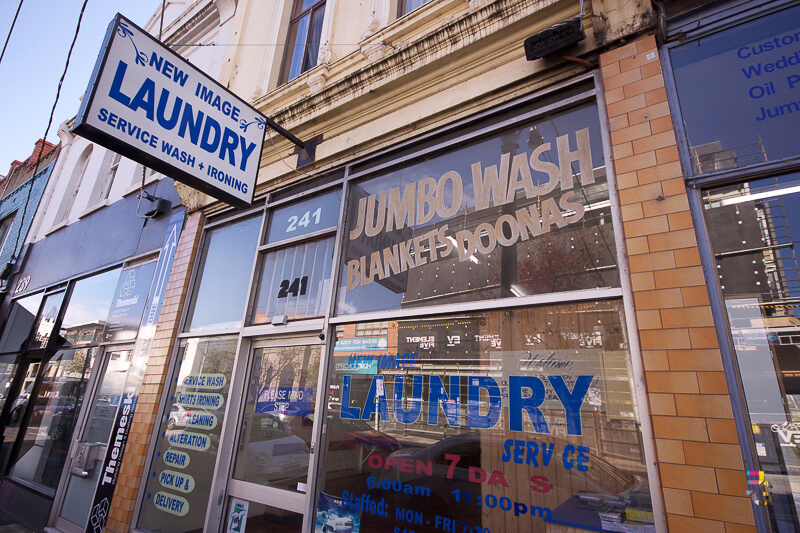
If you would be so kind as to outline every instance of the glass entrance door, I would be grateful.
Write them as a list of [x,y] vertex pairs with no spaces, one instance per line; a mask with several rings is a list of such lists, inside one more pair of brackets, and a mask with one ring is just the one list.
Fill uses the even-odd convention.
[[[23,385],[23,391],[17,399],[21,401],[16,407],[24,418],[22,433],[17,436],[14,457],[9,475],[16,480],[48,495],[53,495],[58,484],[66,458],[70,440],[82,402],[87,383],[96,355],[96,348],[60,350],[46,361],[37,382],[35,378],[30,392],[25,392],[27,385]],[[26,382],[30,379],[36,363],[29,366]]]
[[277,533],[301,531],[311,489],[309,480],[312,464],[317,409],[316,400],[321,354],[321,343],[317,338],[296,338],[256,342],[251,351],[248,375],[246,380],[231,474],[228,484],[228,502],[223,527],[246,533],[268,531]]
[[68,478],[66,489],[56,525],[62,532],[84,531],[99,478],[116,415],[120,406],[131,361],[132,347],[106,352],[106,367],[95,393],[84,429],[78,439],[66,474]]

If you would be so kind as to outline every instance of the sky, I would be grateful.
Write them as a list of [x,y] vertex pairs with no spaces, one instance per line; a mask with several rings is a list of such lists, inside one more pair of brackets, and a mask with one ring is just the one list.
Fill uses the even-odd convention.
[[[0,175],[6,175],[13,160],[25,160],[32,154],[35,141],[44,135],[80,12],[83,0],[24,0],[0,66]],[[142,27],[160,5],[160,0],[88,0],[77,42],[73,51],[47,140],[55,144],[58,140],[57,132],[60,124],[76,115],[80,104],[79,99],[85,91],[109,24],[118,11]],[[19,4],[19,0],[0,0],[0,51],[4,44]]]

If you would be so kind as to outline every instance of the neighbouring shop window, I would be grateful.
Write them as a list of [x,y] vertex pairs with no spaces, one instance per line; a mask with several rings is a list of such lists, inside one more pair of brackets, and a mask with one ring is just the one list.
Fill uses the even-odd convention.
[[323,22],[325,11],[325,0],[294,0],[294,6],[292,13],[280,81],[282,83],[288,82],[317,64]]
[[336,338],[329,387],[322,473],[318,488],[315,532],[321,533],[349,528],[364,533],[411,529],[415,531],[545,532],[563,526],[603,531],[621,531],[636,525],[636,531],[654,531],[654,521],[621,301],[593,301],[540,307],[456,314],[442,317],[389,320],[387,335],[368,344],[356,335],[359,324],[346,324]]
[[64,298],[64,290],[47,295],[42,306],[35,324],[33,333],[28,344],[28,349],[38,349],[47,347],[49,341]]
[[669,50],[694,173],[706,173],[777,160],[799,154],[796,133],[800,124],[800,31],[800,6],[796,6],[681,45]]
[[313,438],[312,429],[315,416],[315,395],[321,351],[319,345],[302,345],[261,348],[255,350],[251,375],[248,383],[240,441],[235,459],[234,478],[254,483],[305,493],[307,484],[310,452]]
[[751,478],[753,503],[767,506],[776,531],[796,531],[800,526],[797,508],[800,501],[800,342],[800,266],[797,255],[800,226],[800,173],[786,175],[713,188],[703,192],[704,205],[718,275],[728,319],[755,447],[759,473]]
[[139,523],[140,528],[161,533],[184,533],[202,530],[209,500],[211,485],[228,396],[237,340],[236,336],[206,339],[192,339],[181,341],[178,372],[174,387],[168,397],[168,409],[158,431],[160,438],[147,480]]
[[6,356],[0,356],[0,413],[2,410],[8,397],[11,384],[17,368],[16,359],[16,355],[8,355]]
[[76,282],[61,323],[59,342],[63,345],[69,345],[76,346],[100,343],[108,314],[115,296],[115,288],[121,269],[114,269]]
[[31,333],[40,304],[43,298],[43,293],[36,294],[14,300],[2,338],[0,341],[0,353],[15,352],[19,351]]
[[82,401],[86,386],[96,355],[96,348],[60,350],[45,365],[41,384],[35,397],[23,396],[19,408],[21,412],[29,411],[29,417],[12,464],[10,475],[14,478],[31,484],[49,495],[53,495],[58,484],[66,458],[69,442]]
[[206,236],[206,248],[200,266],[195,298],[189,316],[189,331],[196,331],[235,328],[241,326],[245,301],[261,224],[261,217],[255,217],[219,228],[211,229]]
[[597,106],[587,104],[568,111],[536,119],[407,164],[353,185],[346,229],[342,278],[336,312],[343,314],[577,290],[620,286]]

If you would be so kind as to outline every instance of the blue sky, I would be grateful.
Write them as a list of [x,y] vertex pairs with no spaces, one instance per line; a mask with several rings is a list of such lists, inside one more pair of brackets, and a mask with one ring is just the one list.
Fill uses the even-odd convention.
[[[6,175],[13,160],[23,160],[31,154],[35,143],[44,133],[79,15],[82,0],[27,0],[23,4],[0,67],[0,175]],[[81,25],[80,33],[73,52],[48,137],[49,142],[58,143],[57,130],[61,123],[75,116],[78,110],[80,97],[85,91],[108,25],[118,11],[140,26],[144,25],[160,4],[160,0],[89,0]],[[4,44],[20,0],[0,0],[0,51]]]

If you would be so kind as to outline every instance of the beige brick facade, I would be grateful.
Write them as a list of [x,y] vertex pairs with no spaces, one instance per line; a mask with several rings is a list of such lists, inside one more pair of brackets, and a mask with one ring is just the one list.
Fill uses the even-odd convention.
[[202,213],[196,212],[186,218],[176,250],[173,265],[148,361],[122,465],[105,531],[119,533],[129,531],[139,487],[144,475],[144,468],[151,439],[155,437],[159,426],[156,415],[170,360],[175,346],[182,307],[188,292],[190,278],[202,227]]
[[675,140],[655,38],[651,35],[600,56],[621,207],[639,334],[643,356],[665,507],[670,532],[734,533],[755,531],[751,501],[746,497],[747,481],[707,294]]

